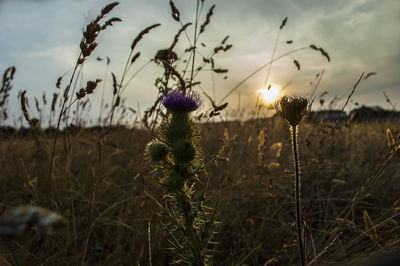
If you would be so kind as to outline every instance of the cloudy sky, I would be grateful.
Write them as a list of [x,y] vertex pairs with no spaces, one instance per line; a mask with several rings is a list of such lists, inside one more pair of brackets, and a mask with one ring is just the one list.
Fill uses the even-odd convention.
[[[347,94],[362,72],[378,72],[362,82],[355,92],[354,101],[367,105],[380,105],[388,109],[383,92],[400,105],[400,1],[396,0],[337,0],[333,1],[301,0],[205,0],[201,22],[212,4],[216,4],[213,17],[206,31],[199,40],[208,46],[199,51],[206,56],[227,35],[233,48],[226,53],[218,54],[215,59],[217,67],[229,69],[228,78],[205,71],[198,78],[202,83],[201,88],[219,101],[237,84],[270,59],[281,21],[287,16],[288,20],[280,35],[276,52],[278,56],[294,49],[314,44],[325,49],[331,58],[330,63],[319,53],[310,49],[303,50],[282,59],[271,66],[270,82],[279,87],[291,83],[285,92],[309,96],[312,89],[310,83],[315,81],[316,74],[325,71],[316,93],[317,96],[326,91],[325,99],[329,101],[336,96],[343,100],[335,107],[341,107]],[[10,102],[11,113],[15,116],[20,115],[16,94],[20,90],[26,90],[29,97],[40,97],[45,91],[49,96],[58,91],[54,86],[58,77],[73,67],[79,52],[79,44],[84,26],[97,15],[102,7],[112,1],[98,0],[0,0],[0,73],[13,64],[17,70]],[[107,70],[105,61],[99,62],[96,57],[108,57],[112,60],[108,70],[121,77],[131,42],[142,29],[154,23],[163,24],[145,37],[137,47],[143,54],[131,70],[131,75],[150,60],[158,50],[169,46],[180,25],[171,18],[168,0],[121,0],[110,16],[120,17],[123,21],[101,33],[98,39],[99,46],[84,67],[83,79],[103,78]],[[143,110],[151,104],[157,93],[153,80],[162,73],[161,68],[152,63],[139,73],[123,94],[127,105],[135,109],[139,106]],[[231,106],[236,108],[240,92],[241,106],[254,106],[257,92],[264,84],[267,70],[263,69],[235,91],[229,99]],[[193,21],[196,0],[174,0],[184,23]],[[183,61],[184,55],[183,50],[189,46],[187,39],[183,36],[176,51]],[[91,97],[93,106],[99,106],[102,86]],[[106,87],[106,98],[111,94],[111,81],[108,73]],[[297,70],[293,63],[294,58],[301,64],[301,71]],[[286,40],[293,40],[293,44],[286,44]],[[191,37],[193,27],[187,30]]]

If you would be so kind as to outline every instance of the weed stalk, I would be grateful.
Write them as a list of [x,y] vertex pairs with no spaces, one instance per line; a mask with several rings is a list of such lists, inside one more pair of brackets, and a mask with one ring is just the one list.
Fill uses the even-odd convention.
[[297,138],[298,130],[297,126],[291,126],[292,144],[293,155],[293,159],[295,170],[296,177],[295,178],[295,197],[296,219],[297,235],[298,241],[298,245],[299,253],[301,261],[301,265],[304,266],[306,265],[305,258],[305,251],[303,245],[302,228],[301,223],[302,225],[301,219],[302,221],[301,214],[301,179],[300,172],[299,155],[298,151]]
[[275,103],[275,107],[277,111],[281,116],[288,124],[291,130],[293,157],[294,166],[295,170],[295,199],[296,217],[296,221],[298,244],[299,253],[302,266],[306,265],[305,251],[302,233],[301,200],[301,183],[300,172],[299,155],[297,141],[298,128],[299,124],[303,121],[308,114],[310,110],[310,104],[307,98],[300,97],[294,96],[284,96]]

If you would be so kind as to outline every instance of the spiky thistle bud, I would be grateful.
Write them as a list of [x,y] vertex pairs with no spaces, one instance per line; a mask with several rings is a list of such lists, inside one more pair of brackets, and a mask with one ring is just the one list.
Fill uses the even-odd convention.
[[167,178],[161,181],[161,183],[165,188],[168,193],[172,193],[176,194],[177,191],[181,191],[183,188],[185,182],[185,178],[180,174],[175,171],[171,171],[167,177]]
[[191,139],[194,134],[195,127],[193,123],[190,118],[190,115],[187,113],[172,113],[163,123],[161,127],[161,131],[163,132],[163,136],[167,142],[171,144],[175,142],[180,139]]
[[168,149],[164,144],[155,142],[151,142],[153,143],[148,144],[147,149],[147,154],[148,154],[151,161],[156,162],[160,161],[164,159],[168,153]]
[[310,109],[310,105],[308,99],[303,97],[293,96],[287,96],[285,95],[275,102],[275,108],[276,110],[286,122],[292,126],[297,126],[306,118],[309,113]]
[[196,154],[196,152],[195,148],[191,142],[183,139],[179,140],[174,143],[172,152],[177,163],[188,163],[194,159]]

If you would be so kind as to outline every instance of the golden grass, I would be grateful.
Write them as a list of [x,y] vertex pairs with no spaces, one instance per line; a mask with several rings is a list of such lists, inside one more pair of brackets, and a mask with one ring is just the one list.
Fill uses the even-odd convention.
[[[160,198],[162,189],[157,183],[157,177],[149,174],[152,169],[145,164],[144,148],[152,136],[148,131],[119,129],[111,131],[98,145],[96,135],[86,129],[69,136],[69,149],[65,150],[62,141],[57,144],[54,162],[55,192],[50,201],[47,196],[47,175],[51,139],[39,138],[33,136],[0,136],[1,165],[1,212],[14,206],[30,204],[42,206],[62,214],[69,221],[69,226],[51,236],[44,236],[38,231],[33,230],[28,237],[12,240],[1,238],[1,257],[10,264],[33,265],[147,265],[149,261],[149,243],[148,228],[151,223],[150,244],[153,265],[164,265],[171,261],[167,249],[166,236],[160,225],[162,221],[158,208],[145,192]],[[386,135],[388,127],[395,137],[400,131],[398,124],[387,122],[364,122],[337,129],[328,124],[302,124],[299,145],[302,151],[303,187],[303,210],[306,226],[305,232],[308,262],[325,249],[318,258],[318,265],[343,265],[360,262],[377,253],[399,247],[400,220],[399,177],[400,158],[396,155],[360,200],[354,211],[345,222],[341,220],[350,207],[356,194],[374,172],[388,148]],[[268,261],[273,265],[287,265],[296,264],[298,259],[294,222],[293,191],[293,173],[291,159],[290,135],[285,125],[279,120],[263,120],[259,119],[242,124],[238,122],[207,124],[202,125],[202,148],[205,157],[209,159],[219,153],[222,158],[208,169],[210,177],[208,199],[213,202],[220,197],[221,207],[214,259],[216,265],[223,265],[231,257],[237,261],[259,245],[262,246],[246,261],[251,265],[262,265]],[[333,231],[341,223],[341,232],[332,243],[326,246]],[[265,163],[259,164],[259,152],[261,148]],[[260,131],[265,132],[262,142],[263,149],[258,139]]]

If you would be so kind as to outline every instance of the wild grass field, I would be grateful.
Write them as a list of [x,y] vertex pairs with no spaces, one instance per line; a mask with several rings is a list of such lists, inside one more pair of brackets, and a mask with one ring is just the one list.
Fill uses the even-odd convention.
[[[61,142],[57,147],[55,162],[55,189],[50,196],[46,177],[49,165],[49,138],[36,138],[31,134],[27,136],[2,136],[0,143],[1,154],[2,210],[15,206],[31,204],[57,211],[68,220],[68,226],[48,237],[35,230],[27,237],[16,239],[1,239],[2,265],[148,265],[150,246],[153,265],[168,265],[172,259],[167,248],[166,235],[161,226],[163,219],[156,205],[146,192],[161,201],[163,192],[157,182],[158,177],[151,174],[152,168],[145,163],[144,148],[152,137],[150,131],[134,129],[130,130],[119,129],[112,132],[103,140],[100,157],[95,132],[84,130],[70,135],[68,151]],[[317,265],[355,265],[376,254],[396,250],[399,246],[399,170],[400,158],[396,154],[388,165],[383,158],[389,149],[385,130],[390,127],[395,135],[400,129],[397,123],[363,122],[336,129],[328,124],[305,123],[302,128],[299,146],[302,151],[304,213],[306,225],[307,253],[309,258],[313,258],[326,248],[326,252],[320,255]],[[238,262],[252,250],[257,248],[247,261],[246,265],[296,265],[298,260],[294,225],[293,178],[290,137],[286,124],[278,120],[256,120],[242,124],[238,122],[203,124],[201,145],[205,158],[209,158],[214,154],[221,154],[220,159],[211,165],[207,171],[210,178],[208,200],[213,203],[218,197],[221,204],[218,219],[214,259],[215,265],[225,265],[229,257]],[[350,207],[356,194],[377,173],[376,179],[341,229],[341,234],[330,247],[325,246],[335,227],[339,225],[345,213]],[[375,173],[380,167],[384,168],[382,172]],[[370,217],[366,221],[364,212]]]
[[[310,114],[314,99],[325,109],[324,98],[314,95],[325,71],[317,73],[310,97],[290,97],[258,99],[250,120],[237,112],[229,117],[229,95],[260,71],[267,70],[266,92],[274,89],[268,86],[272,64],[281,58],[306,50],[317,54],[330,63],[331,58],[326,50],[313,44],[291,50],[281,55],[275,54],[280,32],[286,27],[287,17],[281,22],[270,61],[250,74],[236,86],[219,102],[200,87],[197,75],[206,69],[223,76],[229,69],[216,67],[214,59],[231,49],[227,36],[206,56],[198,51],[199,38],[212,20],[215,4],[201,14],[205,1],[198,0],[193,24],[183,23],[177,6],[170,0],[171,16],[182,27],[171,37],[172,43],[168,48],[158,50],[149,62],[157,65],[164,71],[155,83],[158,94],[153,105],[142,114],[126,105],[123,93],[137,73],[130,70],[141,55],[136,45],[161,24],[154,24],[147,27],[133,39],[123,72],[100,74],[97,79],[85,81],[83,89],[77,85],[83,74],[83,66],[96,48],[98,35],[123,21],[109,14],[120,4],[113,2],[102,8],[100,14],[84,28],[78,56],[74,67],[54,82],[55,92],[44,92],[42,100],[29,98],[29,92],[20,90],[18,97],[21,111],[15,127],[9,127],[8,105],[13,86],[14,75],[18,75],[18,66],[4,70],[0,95],[0,265],[297,265],[365,265],[378,256],[384,258],[375,265],[397,265],[398,259],[389,264],[382,262],[400,250],[400,156],[400,127],[395,110],[381,119],[372,119],[368,114],[363,120],[350,115],[320,120]],[[112,97],[101,99],[100,113],[93,117],[90,95],[99,92],[107,77],[113,85],[104,86]],[[362,74],[347,94],[347,101],[336,112],[342,113],[360,83],[376,73]],[[176,44],[186,38],[190,46],[178,57]],[[261,114],[266,109],[277,114],[267,118]],[[301,64],[294,58],[292,66],[300,70]],[[388,102],[395,109],[391,99],[385,95]],[[194,32],[187,31],[194,26]]]

